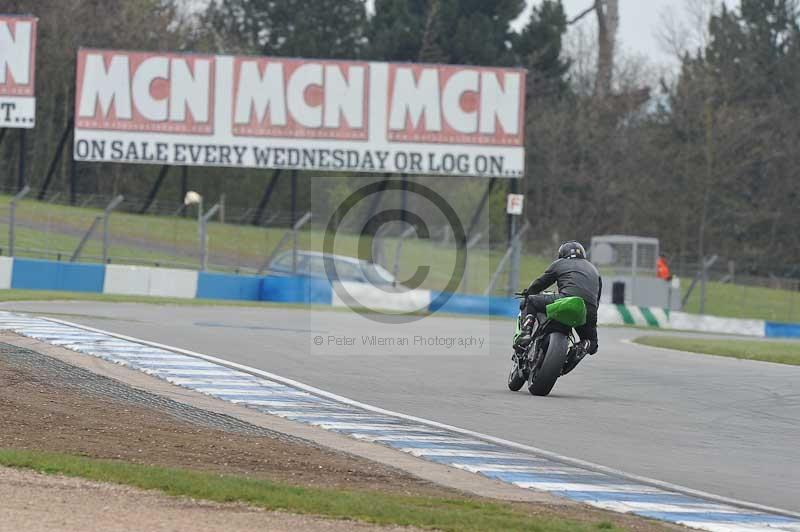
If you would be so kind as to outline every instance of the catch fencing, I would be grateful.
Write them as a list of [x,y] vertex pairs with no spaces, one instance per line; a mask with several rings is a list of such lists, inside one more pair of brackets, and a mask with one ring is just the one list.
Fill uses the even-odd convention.
[[[108,237],[104,235],[104,211],[115,198],[102,195],[78,195],[73,206],[68,195],[50,194],[40,201],[32,199],[33,193],[17,202],[11,236],[12,194],[7,192],[0,197],[0,255],[9,257],[13,238],[13,256],[62,262],[119,264],[202,270],[203,250],[197,206],[159,200],[147,205],[147,215],[140,215],[148,200],[127,197],[107,215]],[[367,235],[373,258],[402,282],[412,277],[419,267],[429,268],[421,288],[507,296],[507,245],[501,228],[493,227],[485,214],[474,226],[467,241],[460,244],[450,223],[441,217],[427,216],[427,234],[420,235],[403,222],[385,223],[375,235]],[[206,271],[212,272],[257,275],[269,271],[270,261],[282,253],[322,250],[333,210],[320,206],[314,211],[293,213],[295,220],[302,223],[295,233],[292,228],[292,213],[286,209],[270,209],[258,216],[257,208],[233,208],[223,205],[220,198],[206,199],[205,214],[213,205],[220,204],[220,208],[206,227],[207,241]],[[337,227],[334,253],[354,257],[362,254],[358,223]],[[544,262],[523,260],[523,278],[535,276]],[[459,270],[458,256],[461,251],[464,255],[463,270]],[[367,217],[366,206],[356,215]],[[386,207],[393,205],[387,192]]]

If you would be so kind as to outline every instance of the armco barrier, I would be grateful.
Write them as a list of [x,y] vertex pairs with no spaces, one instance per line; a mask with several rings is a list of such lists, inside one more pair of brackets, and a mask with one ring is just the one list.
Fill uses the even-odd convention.
[[[427,309],[431,311],[478,316],[498,316],[515,317],[519,307],[514,299],[416,290],[402,293],[393,293],[366,285],[341,283],[346,292],[354,296],[345,302],[328,280],[299,277],[257,277],[146,267],[58,262],[0,257],[0,289],[56,290],[168,297],[263,301],[340,306],[354,304],[396,311]],[[597,322],[602,325],[634,325],[658,328],[761,337],[800,338],[800,325],[695,315],[658,309],[609,305],[600,305]]]
[[105,269],[103,265],[93,264],[65,263],[28,259],[14,259],[12,270],[11,288],[18,289],[90,292],[102,292],[105,274]]

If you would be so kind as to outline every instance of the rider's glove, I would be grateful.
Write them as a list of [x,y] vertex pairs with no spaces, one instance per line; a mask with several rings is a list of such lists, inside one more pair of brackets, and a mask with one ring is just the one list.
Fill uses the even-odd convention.
[[519,306],[520,310],[524,310],[527,304],[528,292],[527,288],[523,290],[515,293],[515,297],[519,298],[520,300]]

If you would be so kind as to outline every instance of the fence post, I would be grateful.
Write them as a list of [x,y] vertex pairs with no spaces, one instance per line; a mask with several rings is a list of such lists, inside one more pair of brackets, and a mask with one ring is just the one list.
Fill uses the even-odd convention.
[[287,231],[259,269],[257,273],[260,275],[264,273],[290,237],[294,237],[296,240],[296,234],[312,217],[312,212],[306,212],[292,227],[289,231]]
[[407,228],[399,237],[395,252],[394,262],[392,274],[396,280],[399,273],[399,269],[403,246],[404,240],[416,232],[416,228],[412,226]]
[[12,198],[10,203],[9,234],[9,256],[13,257],[15,253],[15,223],[17,202],[26,196],[30,191],[30,187],[26,185]]
[[497,281],[500,275],[504,271],[507,262],[511,259],[513,254],[515,245],[519,245],[523,236],[530,228],[530,224],[526,221],[522,228],[517,232],[515,237],[512,240],[510,244],[492,276],[488,285],[483,294],[489,296],[494,290]]
[[217,203],[199,218],[199,228],[201,252],[201,271],[207,271],[208,253],[208,246],[207,223],[217,212],[220,208],[220,204]]
[[467,252],[460,291],[463,293],[469,293],[469,260],[471,252],[470,253],[471,249],[477,245],[483,237],[482,233],[477,233],[469,239],[466,245],[466,252]]
[[103,216],[103,240],[102,263],[108,263],[110,233],[109,230],[109,221],[111,212],[124,201],[124,195],[118,195],[105,208]]

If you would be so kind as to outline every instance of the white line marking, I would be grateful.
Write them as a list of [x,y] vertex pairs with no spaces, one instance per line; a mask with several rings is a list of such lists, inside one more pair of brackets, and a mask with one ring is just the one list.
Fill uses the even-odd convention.
[[402,448],[401,450],[418,457],[431,456],[438,456],[458,458],[499,458],[516,459],[525,458],[524,455],[500,452],[501,451],[471,451],[464,449],[434,449],[412,448]]
[[478,444],[485,445],[485,442],[480,440],[460,439],[452,437],[442,436],[416,436],[412,434],[408,435],[389,435],[385,436],[377,435],[363,435],[355,436],[359,439],[378,442],[412,442],[410,441],[437,443],[470,444]]
[[638,493],[662,493],[664,492],[656,488],[633,484],[626,485],[622,484],[595,484],[575,483],[565,482],[561,483],[557,482],[531,482],[519,481],[512,483],[520,487],[531,488],[551,492],[567,491],[590,492]]
[[477,465],[465,464],[451,464],[455,467],[474,473],[498,473],[507,472],[526,473],[544,475],[552,475],[575,476],[606,478],[604,475],[582,469],[574,468],[561,468],[545,466],[506,466],[490,464]]
[[[717,495],[675,484],[629,473],[583,460],[572,458],[549,451],[454,426],[388,410],[357,401],[265,371],[193,351],[135,338],[53,318],[42,318],[47,321],[70,327],[74,327],[99,334],[103,334],[160,349],[164,349],[220,364],[226,367],[237,369],[297,388],[319,396],[363,409],[454,432],[547,458],[563,463],[654,486],[671,491],[722,503],[796,518],[800,518],[800,513]],[[523,456],[508,454],[507,456],[515,458],[526,458]]]
[[700,513],[715,512],[732,513],[733,507],[712,504],[680,505],[660,503],[625,501],[593,501],[592,504],[597,507],[622,513],[641,512],[665,512],[688,513]]

